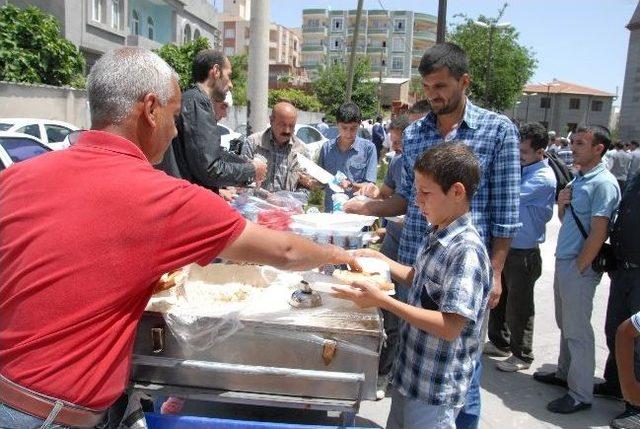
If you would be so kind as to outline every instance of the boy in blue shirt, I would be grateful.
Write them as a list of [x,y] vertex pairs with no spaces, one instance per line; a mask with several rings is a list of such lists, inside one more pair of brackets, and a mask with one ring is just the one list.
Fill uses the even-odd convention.
[[[339,134],[335,139],[325,142],[319,153],[318,165],[335,176],[339,171],[345,174],[347,178],[341,185],[349,198],[353,196],[355,192],[368,183],[375,183],[377,178],[377,158],[375,145],[368,140],[356,136],[362,118],[360,108],[354,102],[347,102],[340,106],[336,116]],[[325,187],[325,212],[332,212],[332,196],[334,192],[329,187]]]
[[392,383],[392,405],[386,428],[455,428],[455,419],[462,406],[471,381],[480,350],[482,324],[492,283],[492,271],[490,261],[483,242],[471,221],[470,202],[480,181],[480,165],[472,150],[462,144],[446,143],[427,150],[415,164],[416,204],[433,227],[424,239],[414,266],[404,266],[374,251],[368,249],[357,251],[355,255],[376,257],[388,262],[394,280],[412,285],[406,304],[394,299],[371,284],[356,282],[349,288],[336,287],[335,296],[351,300],[361,307],[377,306],[395,314],[402,319],[399,352],[394,365]]

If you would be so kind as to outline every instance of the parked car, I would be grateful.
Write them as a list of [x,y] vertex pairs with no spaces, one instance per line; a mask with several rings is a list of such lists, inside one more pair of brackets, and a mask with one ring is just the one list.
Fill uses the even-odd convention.
[[230,151],[231,141],[237,139],[243,139],[243,134],[232,130],[227,126],[218,122],[217,126],[221,137],[221,146],[225,148],[225,149]]
[[23,161],[41,154],[52,151],[51,148],[34,137],[26,134],[13,132],[0,131],[0,171],[1,171],[18,162]]
[[[334,139],[339,136],[339,130],[337,125],[331,125],[325,133],[326,136],[329,140]],[[357,136],[370,141],[372,140],[372,135],[367,129],[363,127],[359,127],[357,132]]]
[[72,132],[80,128],[66,122],[60,121],[31,118],[0,118],[0,131],[7,131],[27,134],[35,137],[55,150],[59,150],[68,147],[68,143],[65,142],[65,137]]
[[[311,125],[305,124],[296,124],[295,129],[295,135],[304,142],[309,156],[313,159],[317,158],[321,147],[327,139],[318,129]],[[245,135],[247,128],[247,124],[241,124],[236,128],[236,132]]]

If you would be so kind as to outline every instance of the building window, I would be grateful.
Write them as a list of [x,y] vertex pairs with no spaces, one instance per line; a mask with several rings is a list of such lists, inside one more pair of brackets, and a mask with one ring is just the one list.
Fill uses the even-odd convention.
[[224,50],[225,56],[231,56],[235,54],[235,51],[233,47],[225,47]]
[[330,44],[330,49],[333,51],[337,51],[342,50],[343,44],[343,43],[342,39],[336,38],[332,38]]
[[120,1],[118,0],[111,0],[111,27],[118,29],[120,28]]
[[395,70],[401,70],[404,68],[403,65],[403,57],[398,56],[394,56],[392,60],[392,69]]
[[224,30],[224,37],[228,39],[234,39],[235,37],[235,29],[233,28],[229,28]]
[[383,59],[381,61],[381,66],[384,67],[386,66],[386,61],[387,60]]
[[183,44],[185,44],[191,42],[191,28],[189,24],[186,24],[183,31]]
[[320,20],[318,19],[308,19],[306,27],[309,28],[320,28]]
[[382,48],[386,48],[387,46],[387,41],[385,40],[383,41],[382,42],[381,48],[382,46]]
[[603,101],[599,100],[592,100],[591,106],[591,110],[594,111],[598,112],[602,111],[603,107]]
[[580,109],[580,99],[578,98],[570,98],[569,103],[569,109],[576,110]]
[[102,22],[103,9],[102,6],[102,0],[92,0],[92,18],[93,20],[98,22]]
[[154,22],[152,18],[150,16],[147,20],[148,32],[148,37],[150,40],[154,40]]
[[404,42],[403,38],[399,37],[395,37],[393,40],[393,50],[396,52],[403,52],[405,51],[404,46]]
[[194,41],[201,37],[201,34],[199,29],[196,29],[193,34],[193,39]]
[[397,31],[405,31],[405,19],[396,19],[394,22],[394,30]]
[[141,34],[140,33],[140,21],[138,12],[134,9],[132,12],[132,27],[131,25],[132,34],[137,35]]
[[548,97],[542,97],[540,100],[540,108],[546,108],[544,109],[550,108],[551,105],[550,101],[552,100]]
[[343,18],[332,18],[332,29],[335,30],[342,30],[343,28]]

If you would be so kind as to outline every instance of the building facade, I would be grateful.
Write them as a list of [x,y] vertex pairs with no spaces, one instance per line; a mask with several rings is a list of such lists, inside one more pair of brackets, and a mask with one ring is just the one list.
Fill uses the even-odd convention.
[[56,17],[60,23],[61,35],[78,47],[85,58],[88,72],[93,64],[106,51],[123,46],[137,46],[150,49],[156,49],[167,43],[182,44],[200,36],[208,38],[213,47],[220,47],[220,33],[217,27],[215,8],[206,0],[9,0],[4,0],[19,7],[35,6]]
[[624,84],[619,119],[619,138],[626,141],[631,140],[640,141],[640,33],[640,2],[627,26],[630,32]]
[[553,81],[547,84],[529,85],[525,87],[522,95],[512,110],[505,112],[521,122],[541,122],[547,129],[556,131],[560,135],[565,136],[581,124],[596,124],[609,127],[612,114],[612,105],[615,95],[607,92],[554,79]]
[[304,9],[302,15],[303,27],[302,65],[313,78],[320,69],[332,64],[347,63],[352,44],[356,47],[356,54],[370,57],[373,75],[378,76],[398,78],[409,78],[418,74],[417,70],[421,57],[428,48],[436,43],[437,17],[430,15],[411,11],[363,10],[358,35],[358,40],[354,42],[354,34],[356,19],[356,10]]

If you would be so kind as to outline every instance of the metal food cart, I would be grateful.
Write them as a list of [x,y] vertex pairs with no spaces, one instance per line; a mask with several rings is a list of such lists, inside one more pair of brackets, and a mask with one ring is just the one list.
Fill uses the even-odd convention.
[[322,305],[311,308],[295,308],[289,302],[300,294],[299,279],[295,273],[266,276],[264,268],[253,265],[213,264],[206,267],[191,266],[182,294],[198,282],[225,287],[227,283],[230,289],[239,284],[254,286],[257,291],[245,299],[230,299],[207,307],[196,298],[182,299],[180,293],[152,299],[140,322],[134,347],[132,378],[135,388],[154,395],[171,395],[213,401],[296,408],[341,411],[344,425],[352,425],[362,399],[375,399],[379,355],[383,338],[381,317],[376,309],[359,309],[351,302],[333,298],[327,293],[313,292],[314,301],[320,300]]

